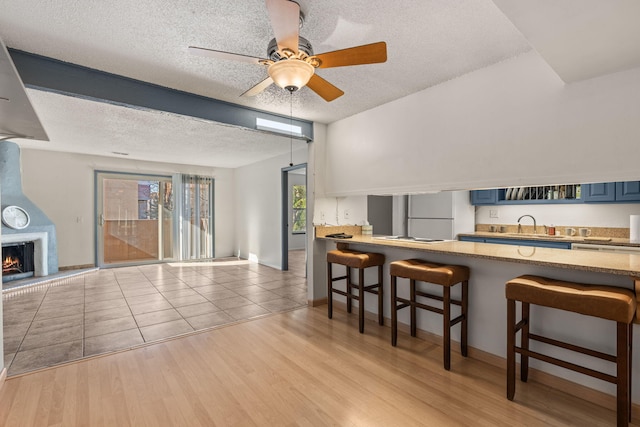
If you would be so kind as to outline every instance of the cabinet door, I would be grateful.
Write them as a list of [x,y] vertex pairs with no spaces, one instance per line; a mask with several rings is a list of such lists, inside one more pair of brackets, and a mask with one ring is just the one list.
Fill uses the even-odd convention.
[[491,189],[487,190],[474,190],[470,192],[471,196],[471,203],[474,205],[492,205],[497,203],[498,199],[498,189]]
[[459,236],[459,241],[477,242],[484,243],[485,243],[485,239],[480,237],[470,236]]
[[596,183],[594,184],[587,184],[582,186],[582,197],[585,202],[610,202],[615,201],[616,191],[616,183]]
[[629,182],[616,182],[616,201],[627,201],[631,202],[640,201],[640,181],[633,181]]
[[571,249],[571,243],[565,242],[555,242],[540,240],[524,240],[516,239],[494,238],[487,238],[485,243],[503,244],[521,246],[543,247],[547,248],[566,249]]

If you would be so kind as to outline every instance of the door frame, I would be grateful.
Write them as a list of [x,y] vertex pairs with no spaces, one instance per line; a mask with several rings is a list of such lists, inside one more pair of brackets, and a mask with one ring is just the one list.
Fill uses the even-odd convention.
[[[102,189],[99,188],[99,175],[103,174],[109,176],[117,177],[118,176],[127,177],[145,177],[161,179],[167,179],[173,183],[172,175],[128,172],[103,170],[94,170],[94,235],[95,265],[100,268],[111,268],[135,265],[152,264],[163,262],[170,260],[175,260],[175,252],[173,258],[165,258],[161,260],[150,260],[146,261],[142,260],[138,261],[119,263],[104,263],[104,248],[100,244],[104,240],[99,236],[102,230],[100,225],[101,215],[99,211],[100,201],[100,195],[102,195]],[[173,238],[175,242],[175,236]]]
[[[283,168],[281,170],[281,189],[282,193],[281,214],[281,246],[282,250],[281,257],[281,270],[288,271],[289,233],[289,225],[290,219],[288,214],[289,210],[288,173],[295,170],[307,168],[307,162]],[[308,189],[308,171],[305,171],[305,185]],[[305,239],[305,254],[308,250],[307,245],[308,239]],[[309,232],[308,221],[309,216],[307,210],[307,233]],[[307,192],[307,201],[309,196]]]

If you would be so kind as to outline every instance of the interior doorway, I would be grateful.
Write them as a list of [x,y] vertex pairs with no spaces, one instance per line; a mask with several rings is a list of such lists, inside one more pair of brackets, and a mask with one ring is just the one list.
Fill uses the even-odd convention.
[[306,192],[307,184],[307,172],[306,174],[307,163],[287,167],[282,169],[282,265],[282,270],[286,271],[291,268],[304,269],[302,275],[306,278],[307,231],[306,227],[307,223],[307,212],[306,208],[307,196]]

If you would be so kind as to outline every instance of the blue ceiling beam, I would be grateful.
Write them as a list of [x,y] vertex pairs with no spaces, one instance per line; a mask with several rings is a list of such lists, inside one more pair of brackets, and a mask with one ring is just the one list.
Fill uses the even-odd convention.
[[313,122],[289,117],[238,105],[121,76],[10,48],[9,53],[25,86],[29,88],[130,107],[156,110],[194,117],[245,128],[255,130],[257,117],[265,119],[301,127],[302,139],[313,141]]

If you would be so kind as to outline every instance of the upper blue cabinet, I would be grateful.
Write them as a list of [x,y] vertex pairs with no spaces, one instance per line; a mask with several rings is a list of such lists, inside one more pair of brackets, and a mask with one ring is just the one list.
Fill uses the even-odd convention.
[[471,191],[471,204],[476,205],[528,204],[586,203],[633,203],[640,202],[640,181],[631,181],[629,182],[619,182],[553,186],[543,187],[519,187],[515,190],[507,188]]
[[492,205],[498,203],[498,189],[491,189],[487,190],[475,190],[470,192],[471,202],[472,205]]
[[616,183],[598,183],[594,184],[587,184],[583,186],[583,197],[584,201],[588,203],[595,202],[614,202],[616,194]]
[[629,203],[640,202],[640,181],[631,181],[629,182],[601,183],[584,185],[585,191],[584,201],[587,203]]
[[630,182],[620,182],[616,183],[616,195],[615,199],[619,202],[635,202],[640,201],[640,181],[632,181]]

